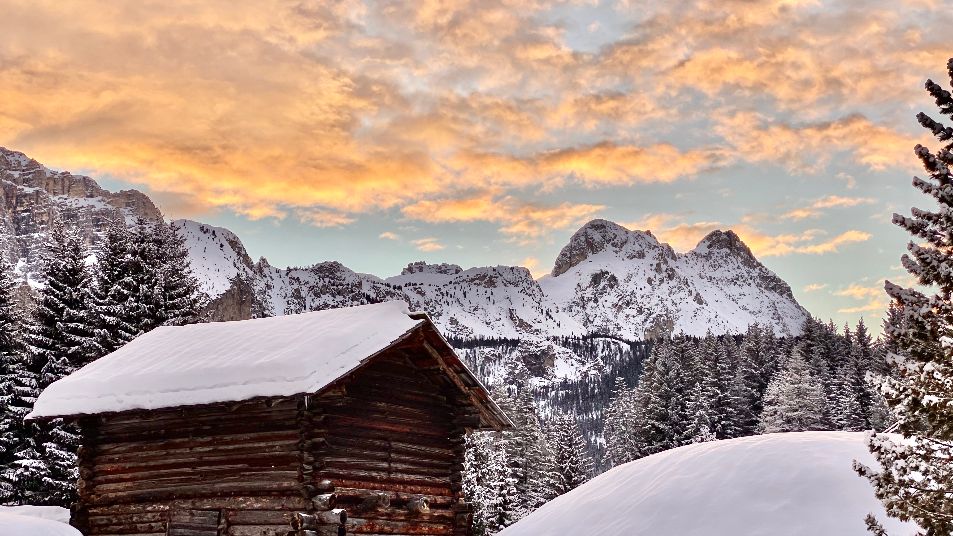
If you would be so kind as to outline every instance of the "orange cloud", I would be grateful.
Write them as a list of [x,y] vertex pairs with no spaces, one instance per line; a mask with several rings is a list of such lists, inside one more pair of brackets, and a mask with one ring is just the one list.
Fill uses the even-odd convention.
[[787,219],[799,220],[809,218],[814,218],[820,216],[823,209],[839,207],[852,207],[864,204],[870,204],[876,201],[871,198],[848,197],[832,195],[815,200],[814,202],[807,206],[793,209],[781,215],[782,218]]
[[425,252],[432,252],[445,249],[445,246],[440,243],[436,238],[430,237],[418,239],[411,241],[418,250]]
[[701,239],[714,230],[727,227],[718,222],[701,222],[687,223],[678,220],[678,215],[657,213],[648,215],[639,220],[625,223],[624,226],[631,229],[649,230],[662,242],[667,243],[677,250],[684,251],[693,249]]
[[793,254],[807,254],[818,255],[836,252],[843,246],[852,243],[863,242],[872,237],[869,233],[855,230],[849,230],[839,234],[831,239],[818,241],[819,237],[824,233],[815,229],[808,230],[798,233],[784,233],[773,235],[758,231],[746,225],[742,225],[733,228],[757,256],[783,256]]
[[[870,106],[903,109],[921,95],[922,78],[945,63],[950,15],[939,11],[912,24],[887,1],[819,9],[814,1],[685,0],[618,9],[629,33],[596,32],[608,42],[595,51],[573,50],[566,22],[553,23],[563,6],[547,1],[432,0],[370,4],[356,0],[327,3],[269,0],[253,3],[143,0],[132,4],[6,0],[0,28],[0,144],[25,151],[53,167],[88,170],[144,185],[191,211],[226,207],[253,219],[305,214],[336,215],[338,224],[373,210],[410,208],[423,199],[460,199],[463,193],[490,187],[498,198],[524,198],[572,184],[601,188],[679,181],[729,164],[776,162],[794,170],[818,172],[839,152],[869,170],[911,163],[910,148],[917,140]],[[536,236],[555,215],[538,206],[518,220],[493,219],[511,236]],[[575,202],[569,220],[595,209]],[[675,242],[696,232],[688,228],[669,231]]]
[[733,146],[741,158],[750,162],[776,162],[784,165],[793,171],[811,173],[820,171],[834,155],[840,152],[849,153],[855,162],[873,170],[880,170],[893,166],[906,167],[910,165],[912,148],[918,143],[926,141],[925,137],[911,137],[874,123],[860,115],[852,115],[833,121],[801,125],[767,121],[764,117],[754,113],[739,113],[730,116],[722,117],[716,130]]
[[485,221],[501,223],[500,231],[515,241],[522,242],[541,237],[552,229],[561,229],[582,224],[604,208],[600,205],[564,203],[552,206],[547,206],[521,202],[511,197],[496,198],[491,194],[482,194],[475,196],[458,199],[424,200],[404,207],[403,214],[409,218],[430,223]]

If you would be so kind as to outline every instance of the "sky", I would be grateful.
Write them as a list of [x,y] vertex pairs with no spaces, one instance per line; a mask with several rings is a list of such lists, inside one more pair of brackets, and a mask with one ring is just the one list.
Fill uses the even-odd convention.
[[886,305],[882,281],[910,282],[898,263],[909,237],[890,224],[891,213],[929,204],[909,184],[920,170],[912,149],[916,143],[938,146],[915,122],[917,111],[937,112],[922,85],[928,77],[946,85],[945,62],[952,56],[953,0],[825,1],[780,0],[564,1],[459,0],[375,1],[90,1],[0,0],[0,145],[24,152],[50,167],[88,174],[110,189],[137,188],[149,194],[168,217],[195,219],[235,230],[251,253],[281,267],[335,259],[358,271],[389,277],[413,260],[452,262],[463,266],[520,265],[544,275],[573,231],[593,217],[607,218],[633,229],[648,229],[679,251],[688,251],[711,229],[734,229],[766,265],[790,283],[796,296],[814,315],[842,324],[862,317],[877,325]]

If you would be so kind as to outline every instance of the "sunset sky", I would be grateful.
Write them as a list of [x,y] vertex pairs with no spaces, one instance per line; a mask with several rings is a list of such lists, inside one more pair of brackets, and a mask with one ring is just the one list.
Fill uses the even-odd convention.
[[167,216],[198,219],[236,231],[254,257],[264,255],[275,265],[302,265],[332,259],[381,277],[396,274],[409,261],[421,259],[473,265],[519,264],[543,275],[575,228],[597,216],[652,232],[683,252],[712,229],[735,229],[764,263],[790,283],[802,305],[823,318],[878,323],[885,304],[883,278],[907,282],[898,260],[908,236],[889,224],[890,214],[926,202],[908,184],[919,169],[912,148],[918,141],[936,147],[915,122],[916,111],[936,112],[922,86],[928,77],[946,85],[945,63],[953,54],[953,0],[823,1],[594,1],[235,2],[97,2],[0,0],[0,145],[24,152],[52,168],[89,174],[109,189],[137,187],[153,197]]

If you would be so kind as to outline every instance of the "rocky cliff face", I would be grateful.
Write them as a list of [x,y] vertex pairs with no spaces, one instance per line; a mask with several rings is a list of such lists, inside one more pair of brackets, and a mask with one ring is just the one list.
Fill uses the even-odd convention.
[[105,225],[116,218],[123,218],[130,222],[139,217],[154,220],[163,218],[160,212],[147,195],[135,190],[125,190],[114,193],[103,189],[91,178],[62,171],[52,171],[21,153],[0,147],[0,184],[3,190],[2,206],[0,206],[0,255],[14,266],[20,276],[31,282],[39,281],[40,264],[45,247],[46,230],[52,218],[57,218],[79,229],[90,245],[96,246]]

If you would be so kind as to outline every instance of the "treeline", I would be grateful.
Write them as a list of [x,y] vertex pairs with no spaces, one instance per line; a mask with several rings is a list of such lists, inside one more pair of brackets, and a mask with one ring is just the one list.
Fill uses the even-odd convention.
[[682,335],[646,342],[621,342],[599,337],[554,339],[585,362],[598,363],[601,370],[575,378],[541,381],[527,369],[524,359],[536,360],[519,352],[508,354],[494,374],[494,397],[516,424],[515,429],[501,433],[483,432],[470,435],[465,471],[465,490],[474,510],[476,536],[493,534],[514,523],[549,500],[576,487],[599,472],[645,456],[687,444],[764,433],[807,430],[881,430],[890,425],[891,417],[874,385],[886,369],[885,357],[891,341],[873,341],[863,321],[840,331],[832,324],[809,318],[798,337],[776,337],[771,329],[753,324],[744,335],[692,337]]
[[575,488],[592,477],[594,466],[576,419],[568,415],[559,416],[545,428],[538,415],[530,389],[517,389],[511,386],[494,390],[493,397],[514,423],[514,428],[500,433],[484,432],[473,433],[468,436],[464,472],[464,493],[474,512],[473,523],[473,536],[485,536],[493,534],[514,523],[552,499]]
[[173,226],[139,219],[131,230],[122,220],[110,223],[96,252],[89,251],[79,233],[56,220],[50,224],[44,266],[44,281],[36,302],[28,315],[16,301],[16,285],[9,265],[0,270],[0,503],[68,506],[74,500],[76,476],[77,429],[60,421],[38,423],[24,421],[40,392],[54,382],[118,348],[139,335],[162,325],[179,325],[198,321],[200,294],[190,269],[185,244]]
[[884,354],[880,344],[875,344],[862,320],[853,331],[846,326],[841,334],[834,325],[808,319],[799,338],[777,339],[770,329],[752,326],[740,341],[732,337],[709,336],[699,339],[677,336],[659,342],[645,363],[642,376],[634,388],[618,380],[605,416],[606,463],[610,467],[685,444],[764,433],[813,430],[880,430],[889,425],[889,415],[882,397],[875,388],[873,378],[883,370]]

